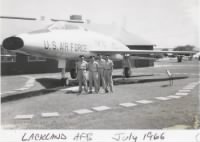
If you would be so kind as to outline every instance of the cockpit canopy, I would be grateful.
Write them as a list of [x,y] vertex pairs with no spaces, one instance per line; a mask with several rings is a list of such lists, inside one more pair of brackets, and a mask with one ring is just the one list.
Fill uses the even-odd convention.
[[56,30],[79,30],[84,29],[78,25],[66,23],[67,22],[56,22],[42,29],[37,30],[29,32],[29,34],[38,34],[45,33]]
[[74,24],[70,24],[65,22],[56,22],[52,24],[47,27],[48,30],[76,30],[83,29],[79,26]]

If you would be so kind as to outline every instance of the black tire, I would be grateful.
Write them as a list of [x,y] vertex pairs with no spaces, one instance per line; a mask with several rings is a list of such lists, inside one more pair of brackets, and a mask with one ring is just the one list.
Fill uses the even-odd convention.
[[182,62],[182,56],[178,56],[177,58],[178,62]]
[[130,68],[124,68],[124,75],[127,79],[128,78],[132,75],[131,74]]
[[74,79],[77,77],[76,70],[75,69],[71,69],[70,72],[71,78]]

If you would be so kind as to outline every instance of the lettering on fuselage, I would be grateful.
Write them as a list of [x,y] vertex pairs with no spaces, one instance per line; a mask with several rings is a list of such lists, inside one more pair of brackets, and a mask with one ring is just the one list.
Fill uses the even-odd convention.
[[88,45],[79,43],[71,42],[61,42],[51,41],[45,40],[43,41],[44,45],[44,49],[47,50],[66,52],[87,52],[87,46]]

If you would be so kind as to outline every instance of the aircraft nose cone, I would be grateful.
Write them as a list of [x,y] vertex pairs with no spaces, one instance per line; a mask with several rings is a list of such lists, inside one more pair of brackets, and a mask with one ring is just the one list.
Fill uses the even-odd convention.
[[5,49],[10,50],[16,50],[21,48],[25,45],[24,44],[23,40],[19,37],[10,37],[5,39],[4,39],[2,44]]

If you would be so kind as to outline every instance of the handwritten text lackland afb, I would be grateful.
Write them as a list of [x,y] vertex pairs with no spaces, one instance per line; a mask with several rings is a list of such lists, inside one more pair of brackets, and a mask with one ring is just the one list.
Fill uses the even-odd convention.
[[65,142],[71,141],[78,142],[76,141],[83,142],[81,141],[86,142],[92,141],[92,135],[94,134],[90,133],[78,133],[76,134],[72,137],[71,138],[66,135],[68,134],[62,133],[41,133],[43,134],[38,133],[34,133],[28,134],[29,133],[24,133],[24,135],[23,135],[21,140],[24,142],[25,141],[29,142],[34,141],[45,141],[62,142],[60,141]]

